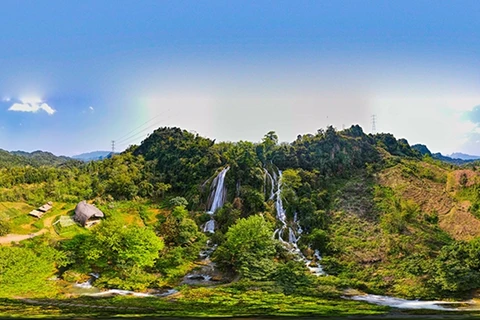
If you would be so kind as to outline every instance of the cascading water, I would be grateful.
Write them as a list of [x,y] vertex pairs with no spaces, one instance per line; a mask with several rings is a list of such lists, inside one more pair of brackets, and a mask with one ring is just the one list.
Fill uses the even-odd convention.
[[[278,238],[285,246],[289,248],[290,252],[298,256],[300,260],[302,260],[311,272],[316,275],[326,275],[319,263],[322,259],[319,251],[315,249],[314,256],[316,266],[314,265],[314,261],[306,258],[298,247],[297,243],[301,236],[302,230],[298,223],[298,217],[296,212],[294,215],[294,219],[290,226],[288,226],[287,221],[286,213],[283,206],[283,202],[281,197],[282,185],[282,171],[278,169],[278,175],[273,171],[273,178],[271,174],[266,175],[271,177],[273,181],[272,186],[276,184],[277,188],[272,199],[275,198],[275,205],[277,218],[282,224],[281,228],[276,229],[273,235],[274,238]],[[288,233],[288,242],[284,238],[284,234],[286,230]]]
[[478,306],[472,301],[459,301],[455,302],[449,301],[432,301],[410,300],[386,296],[367,294],[362,295],[350,296],[344,296],[343,298],[352,300],[368,302],[369,303],[403,309],[411,309],[415,310],[422,309],[432,310],[449,311],[478,311]]
[[[224,183],[226,174],[230,168],[227,166],[216,176],[212,183],[212,192],[209,198],[213,200],[212,201],[210,208],[207,212],[208,214],[213,215],[218,208],[222,207],[225,201],[226,197],[226,188]],[[214,233],[215,226],[215,222],[212,216],[211,219],[205,224],[204,228],[204,232]]]
[[[216,250],[217,246],[216,244],[212,244],[211,240],[208,240],[205,249],[200,252],[198,264],[200,267],[185,276],[182,283],[191,285],[204,284],[206,282],[217,281],[212,276],[217,274],[214,262],[210,261],[211,254]],[[209,197],[209,203],[210,205],[207,213],[211,215],[210,220],[206,222],[203,228],[203,232],[214,233],[215,231],[215,220],[213,219],[213,215],[217,209],[221,208],[225,203],[227,191],[225,185],[225,177],[230,167],[227,166],[221,170],[219,174],[213,179],[211,186],[211,193]],[[241,187],[237,182],[237,188]]]
[[265,193],[266,193],[267,179],[268,177],[268,182],[270,186],[270,194],[268,198],[268,200],[269,200],[273,199],[275,195],[274,190],[275,185],[274,180],[272,176],[268,171],[268,170],[264,168],[265,175],[264,192]]
[[94,297],[107,296],[124,295],[128,295],[140,297],[163,297],[171,295],[177,293],[178,291],[174,289],[170,289],[162,292],[158,291],[154,293],[145,293],[137,292],[126,290],[114,289],[110,289],[103,291],[101,291],[97,288],[93,286],[94,281],[100,277],[100,274],[96,273],[90,273],[91,278],[83,283],[77,283],[72,286],[79,289],[74,292],[77,294],[90,296]]

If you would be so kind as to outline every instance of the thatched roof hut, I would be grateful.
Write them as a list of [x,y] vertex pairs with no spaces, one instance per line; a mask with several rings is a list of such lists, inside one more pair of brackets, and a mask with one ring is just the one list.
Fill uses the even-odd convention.
[[85,201],[80,201],[82,202],[78,203],[75,209],[74,221],[79,222],[83,226],[88,227],[99,222],[104,216],[103,212],[93,205],[89,204]]

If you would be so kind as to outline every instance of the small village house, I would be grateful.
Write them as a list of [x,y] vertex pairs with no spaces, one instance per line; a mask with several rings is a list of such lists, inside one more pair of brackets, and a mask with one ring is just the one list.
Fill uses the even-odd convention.
[[78,203],[75,209],[75,214],[73,218],[76,222],[80,223],[83,227],[90,227],[95,224],[99,223],[104,216],[103,212],[93,205],[89,204],[85,201],[80,201],[82,202]]
[[40,218],[46,213],[53,208],[53,203],[51,202],[49,202],[36,209],[37,210],[33,210],[28,214],[35,217]]

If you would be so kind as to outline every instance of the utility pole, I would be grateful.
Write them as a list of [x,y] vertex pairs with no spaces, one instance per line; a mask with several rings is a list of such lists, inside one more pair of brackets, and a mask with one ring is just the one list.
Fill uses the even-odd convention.
[[112,156],[115,152],[115,140],[113,140],[111,141],[112,151]]
[[372,134],[375,134],[376,132],[376,116],[374,113],[371,118],[372,118]]

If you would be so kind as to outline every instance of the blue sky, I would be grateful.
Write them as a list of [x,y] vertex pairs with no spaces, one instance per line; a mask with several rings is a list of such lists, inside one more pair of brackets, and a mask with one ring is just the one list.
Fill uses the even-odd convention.
[[456,151],[480,154],[480,40],[480,1],[165,1],[14,1],[4,0],[0,13],[0,148],[10,150],[43,150],[69,155],[109,148],[111,140],[117,140],[117,149],[124,149],[131,143],[138,143],[157,126],[178,126],[221,141],[258,140],[268,131],[275,130],[283,141],[292,141],[298,134],[312,132],[331,124],[339,128],[356,123],[371,131],[371,114],[377,115],[377,131],[390,132],[413,143],[425,143],[434,151],[449,153]]

